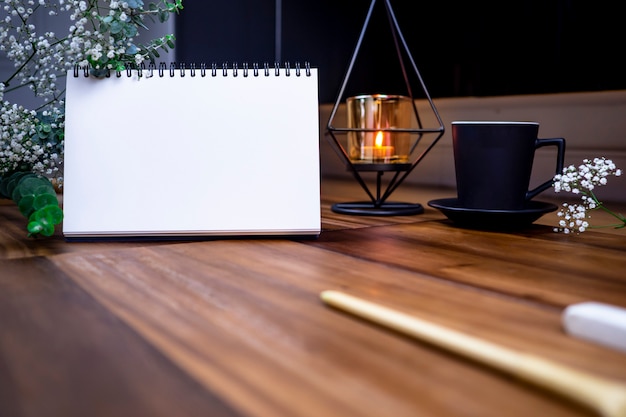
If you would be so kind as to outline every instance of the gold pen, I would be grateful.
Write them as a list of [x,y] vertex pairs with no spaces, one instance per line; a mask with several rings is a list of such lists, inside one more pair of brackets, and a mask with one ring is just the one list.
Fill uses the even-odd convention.
[[626,417],[626,385],[602,378],[535,356],[516,351],[415,317],[338,291],[327,290],[321,293],[321,298],[324,303],[404,334],[429,343],[509,374],[533,384],[561,395],[588,407],[606,417]]

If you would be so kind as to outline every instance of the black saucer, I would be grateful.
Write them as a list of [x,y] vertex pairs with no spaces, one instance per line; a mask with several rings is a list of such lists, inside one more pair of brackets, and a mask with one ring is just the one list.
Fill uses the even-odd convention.
[[538,201],[529,201],[524,209],[518,210],[500,210],[478,209],[465,208],[460,206],[456,198],[446,198],[428,201],[428,205],[439,210],[457,225],[471,228],[486,229],[510,230],[519,229],[528,226],[545,214],[557,210],[557,205]]

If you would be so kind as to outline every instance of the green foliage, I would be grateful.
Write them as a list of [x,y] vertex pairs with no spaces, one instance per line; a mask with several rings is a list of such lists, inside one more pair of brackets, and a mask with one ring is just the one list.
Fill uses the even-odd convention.
[[61,223],[63,219],[63,212],[59,205],[58,199],[53,185],[47,178],[39,176],[31,172],[23,171],[19,171],[11,174],[0,179],[0,197],[4,198],[11,199],[16,203],[20,211],[28,220],[27,229],[29,237],[40,236],[50,236],[54,234],[55,226]]
[[[168,52],[174,48],[175,40],[173,34],[146,41],[144,45],[133,41],[142,29],[149,29],[144,23],[145,19],[164,24],[174,12],[178,14],[183,8],[183,0],[129,0],[111,3],[105,8],[99,0],[72,1],[46,0],[0,0],[7,12],[0,19],[0,51],[5,51],[15,70],[0,81],[0,191],[0,197],[14,200],[23,215],[29,219],[27,228],[30,236],[53,235],[55,226],[62,221],[63,216],[51,180],[62,187],[63,177],[65,106],[65,92],[63,79],[66,75],[69,64],[84,66],[89,65],[90,74],[98,78],[103,78],[130,68],[140,68],[149,60],[153,65],[162,51]],[[52,32],[41,33],[36,30],[37,16],[44,16],[48,19],[55,15],[64,20],[71,16],[69,30],[64,37],[58,37]],[[44,101],[38,108],[30,109],[6,99],[5,94],[26,87]]]
[[131,39],[138,35],[139,28],[148,29],[143,22],[143,17],[148,17],[154,22],[164,23],[169,20],[170,14],[180,12],[183,8],[182,0],[176,0],[172,2],[150,3],[147,10],[143,10],[144,4],[141,0],[127,1],[127,5],[133,10],[130,16],[123,17],[119,12],[100,17],[99,24],[99,32],[108,33],[118,42],[122,40],[128,40],[124,53],[110,57],[104,54],[95,59],[91,56],[86,56],[90,66],[90,74],[98,78],[103,78],[110,74],[110,71],[123,71],[128,67],[137,67],[138,58],[147,59],[154,64],[160,56],[159,49],[167,53],[175,46],[175,38],[172,34],[151,40],[144,44],[134,44]]
[[37,144],[43,147],[47,147],[51,151],[59,154],[63,153],[64,130],[63,125],[64,117],[58,115],[56,119],[49,114],[39,111],[37,113],[35,127],[35,133],[28,138],[33,144]]

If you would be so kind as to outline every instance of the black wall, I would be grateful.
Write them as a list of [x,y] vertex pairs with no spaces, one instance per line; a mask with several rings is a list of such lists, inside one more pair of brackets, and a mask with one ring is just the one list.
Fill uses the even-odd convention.
[[[478,2],[391,0],[391,4],[415,62],[432,97],[481,96],[626,89],[625,70],[621,62],[626,38],[626,25],[612,2],[529,0],[517,2]],[[282,0],[280,49],[276,49],[275,0],[184,0],[185,7],[177,21],[177,57],[181,62],[213,63],[274,62],[279,52],[281,62],[308,62],[319,69],[320,102],[334,102],[345,74],[370,5],[369,0]],[[378,2],[353,71],[347,93],[402,93],[403,83],[389,31],[382,0]]]

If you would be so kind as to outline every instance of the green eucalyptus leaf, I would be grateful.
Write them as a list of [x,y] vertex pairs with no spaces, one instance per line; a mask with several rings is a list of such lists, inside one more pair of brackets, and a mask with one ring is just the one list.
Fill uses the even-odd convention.
[[19,181],[22,178],[30,176],[35,176],[37,175],[30,171],[19,171],[12,173],[10,176],[11,179],[14,179]]
[[50,226],[55,227],[50,224],[41,210],[37,210],[30,215],[28,219],[27,229],[31,236],[36,234],[40,234],[47,235]]
[[170,14],[168,11],[160,11],[158,15],[160,24],[161,23],[163,23],[169,20]]
[[10,192],[11,197],[17,205],[22,215],[28,218],[27,230],[30,236],[42,235],[47,236],[54,235],[55,225],[61,223],[63,218],[63,212],[59,205],[59,202],[53,185],[48,178],[39,176],[29,171],[18,171],[7,177],[0,179],[0,188],[6,193]]
[[28,192],[28,189],[18,186],[14,187],[13,194],[12,192],[11,199],[18,205],[22,198],[28,195],[33,195],[34,197],[34,193],[30,192]]
[[32,205],[35,210],[43,209],[47,206],[54,206],[56,203],[58,206],[58,200],[55,194],[46,193],[46,194],[35,195]]
[[53,204],[49,204],[35,211],[31,214],[29,218],[29,222],[45,221],[53,225],[61,223],[63,216],[63,212],[61,208],[57,205]]
[[43,233],[44,228],[41,222],[35,221],[27,223],[27,230],[29,233],[29,237],[31,237],[35,235]]
[[7,190],[7,187],[9,180],[8,178],[1,178],[0,181],[0,195],[2,198],[9,199],[10,197],[10,195]]
[[135,9],[142,8],[144,4],[142,0],[129,0],[127,1],[128,7]]
[[[7,185],[7,192],[11,199],[18,203],[20,198],[21,198],[21,194],[15,194],[16,189],[21,181],[26,178],[36,177],[35,173],[29,172],[19,172],[12,175],[11,176]],[[16,195],[17,199],[13,197]]]
[[96,78],[100,78],[100,79],[104,78],[109,74],[109,70],[106,68],[97,68],[91,67],[89,71],[91,76],[92,75]]
[[[51,129],[49,125],[41,125],[37,127],[37,134],[36,132],[37,137],[42,138],[47,138],[49,135],[51,131]],[[47,130],[46,128],[47,126]]]
[[19,191],[22,195],[26,195],[35,194],[35,190],[42,185],[45,185],[46,182],[50,182],[48,180],[41,177],[33,176],[25,176],[19,180],[17,185],[14,191]]
[[11,197],[11,192],[9,192],[8,187],[9,184],[12,179],[12,175],[8,175],[0,178],[0,194],[3,198],[10,199]]
[[24,176],[20,178],[17,185],[14,189],[11,197],[18,205],[22,198],[29,195],[51,194],[56,197],[56,192],[51,182],[46,177],[39,177],[34,175],[30,176]]
[[120,61],[118,61],[114,66],[115,71],[121,72],[125,70],[125,65]]
[[178,13],[179,11],[183,9],[182,0],[177,0],[175,1],[177,2],[173,3],[166,2],[166,7],[168,10],[168,11],[173,13],[174,12]]
[[131,38],[137,35],[138,31],[137,27],[135,25],[129,24],[125,24],[123,28],[123,32],[124,36]]
[[17,204],[19,204],[20,201],[25,194],[22,194],[20,188],[17,186],[13,188],[13,191],[11,195],[11,199]]
[[[42,235],[45,236],[50,236],[54,234],[55,226],[63,221],[63,212],[59,205],[56,194],[51,192],[46,192],[35,196],[31,195],[25,196],[21,199],[19,206],[20,210],[28,219],[27,229],[30,236]],[[48,190],[48,186],[44,185],[40,185],[38,189]],[[37,179],[48,181],[46,178],[39,178]]]
[[56,195],[56,190],[54,186],[48,179],[44,178],[41,179],[44,180],[40,182],[39,186],[35,188],[34,193],[35,195],[46,194],[51,194]]
[[[144,23],[141,17],[146,15],[139,16],[141,15],[135,15],[131,17],[131,20],[132,24],[142,28],[142,29],[149,30],[149,26],[148,28]],[[150,19],[153,21],[154,21],[154,19]]]
[[28,195],[23,197],[18,204],[18,207],[20,211],[23,216],[28,218],[32,214],[35,209],[33,208],[33,204],[36,198],[32,195]]
[[29,236],[37,235],[40,234],[44,236],[52,236],[55,230],[54,225],[49,222],[45,218],[41,218],[41,219],[29,222],[27,226],[27,230],[29,231]]
[[110,26],[110,30],[111,34],[117,34],[121,32],[124,28],[124,26],[125,26],[123,22],[116,20],[112,22]]

